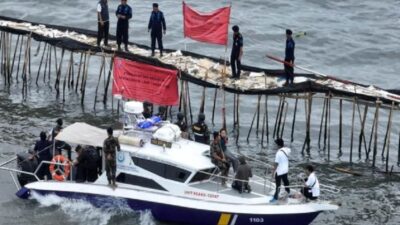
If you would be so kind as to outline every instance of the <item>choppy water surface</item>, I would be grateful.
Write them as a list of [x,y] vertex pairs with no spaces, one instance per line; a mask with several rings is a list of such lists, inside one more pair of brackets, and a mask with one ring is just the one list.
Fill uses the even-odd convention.
[[[356,1],[327,1],[309,0],[287,1],[240,0],[233,2],[231,22],[240,26],[245,39],[244,63],[261,67],[276,68],[281,66],[264,58],[265,53],[282,56],[284,49],[284,29],[291,28],[295,33],[305,31],[308,35],[296,39],[296,62],[300,65],[342,78],[386,88],[399,89],[398,74],[400,70],[400,1],[396,0],[376,1],[372,0]],[[400,218],[398,214],[400,207],[399,178],[397,176],[387,177],[380,173],[373,173],[363,159],[359,160],[356,152],[354,169],[363,173],[362,178],[336,172],[333,168],[338,164],[348,162],[349,137],[348,132],[352,122],[346,119],[344,126],[345,133],[343,145],[344,155],[338,159],[337,131],[338,127],[337,117],[332,119],[332,163],[325,164],[326,152],[319,152],[317,146],[319,126],[312,126],[312,161],[317,165],[321,182],[336,186],[342,190],[341,195],[333,196],[328,193],[322,193],[327,197],[341,203],[342,207],[337,212],[323,213],[312,223],[318,225],[349,224],[400,224]],[[94,89],[88,89],[84,107],[80,103],[80,97],[72,91],[67,94],[65,103],[55,98],[54,90],[49,86],[40,83],[40,90],[33,85],[29,90],[29,97],[25,102],[21,97],[20,86],[16,83],[11,89],[0,89],[0,161],[31,146],[41,130],[50,130],[56,118],[63,117],[67,124],[80,121],[103,127],[116,123],[118,117],[114,106],[113,112],[110,102],[107,106],[97,105],[97,111],[93,110]],[[108,210],[96,209],[84,202],[65,201],[55,196],[37,197],[35,201],[23,201],[16,198],[11,178],[6,173],[0,172],[0,184],[2,192],[0,196],[0,224],[161,224],[152,219],[149,212],[132,213],[121,207],[117,210]],[[0,14],[33,21],[93,29],[97,27],[95,12],[96,1],[92,0],[26,1],[1,0],[0,5]],[[164,41],[166,48],[183,49],[184,42],[182,31],[181,0],[166,0],[158,2],[166,17],[168,30]],[[271,160],[273,155],[272,150],[262,149],[257,138],[253,134],[249,145],[244,141],[254,110],[256,98],[242,98],[242,107],[252,109],[241,111],[241,130],[242,138],[239,146],[234,145],[232,136],[231,149],[255,155],[264,160]],[[149,38],[146,28],[152,1],[144,1],[128,1],[133,7],[134,14],[131,23],[130,40],[149,45]],[[300,111],[296,123],[295,139],[291,146],[294,153],[291,167],[299,168],[306,162],[299,153],[304,139],[304,115]],[[217,57],[224,57],[224,48],[194,42],[186,40],[189,50]],[[225,1],[188,1],[197,7],[207,10],[224,5]],[[397,172],[397,141],[393,136],[391,164]],[[191,86],[194,109],[198,107],[199,88]],[[321,109],[316,101],[313,116],[315,120],[319,119]],[[345,103],[345,118],[351,117],[351,105]],[[118,1],[111,0],[110,5],[111,12],[116,9]],[[114,34],[116,18],[112,17],[110,31]],[[271,115],[275,112],[276,101],[270,101]],[[232,96],[227,95],[227,109],[232,106]],[[289,137],[291,120],[287,125],[284,136]],[[88,83],[95,83],[96,71],[89,71],[93,78]],[[395,133],[399,133],[399,124],[395,123],[393,128]],[[220,124],[220,117],[218,113],[215,130]],[[384,163],[378,160],[377,164],[379,168],[383,168]],[[211,101],[213,95],[210,91],[206,98]],[[228,127],[231,127],[232,119],[228,119]],[[380,133],[384,133],[384,127],[380,127]],[[333,103],[332,109],[339,108]],[[255,154],[261,151],[268,154]],[[205,110],[210,110],[210,103]],[[233,115],[228,111],[228,118]],[[399,121],[396,114],[394,121]],[[36,65],[39,61],[34,57]],[[92,64],[99,63],[93,60]]]

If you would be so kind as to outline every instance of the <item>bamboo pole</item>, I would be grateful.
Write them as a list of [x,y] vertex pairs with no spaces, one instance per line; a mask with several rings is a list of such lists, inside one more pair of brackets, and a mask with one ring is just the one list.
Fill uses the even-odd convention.
[[385,151],[388,139],[388,136],[390,136],[391,124],[391,120],[393,108],[394,107],[393,105],[390,109],[388,120],[386,131],[383,144],[382,150],[381,154],[382,160],[385,160]]
[[260,114],[260,107],[261,95],[258,95],[257,111],[257,117],[256,132],[256,136],[258,137],[259,130]]
[[43,49],[43,51],[39,65],[39,66],[36,78],[36,85],[38,85],[38,82],[41,70],[42,65],[46,51],[47,47],[47,43],[46,43]]
[[353,150],[353,146],[354,132],[355,116],[355,106],[357,101],[357,97],[354,97],[353,100],[352,121],[351,133],[350,144],[350,164],[352,164]]
[[105,55],[103,55],[102,60],[101,66],[100,69],[98,81],[96,87],[95,94],[94,107],[94,111],[96,108],[97,100],[98,90],[100,83],[103,72],[104,69],[105,71],[105,62],[106,60]]
[[74,61],[73,58],[73,51],[70,52],[70,57],[68,71],[68,78],[66,82],[67,82],[68,89],[72,88],[71,87],[71,76],[73,76]]
[[85,69],[85,71],[82,78],[82,82],[81,86],[82,92],[81,90],[82,95],[81,100],[81,105],[84,105],[84,101],[86,89],[87,78],[88,74],[88,70],[90,58],[91,54],[90,56],[90,50],[89,50],[86,64]]
[[283,108],[282,104],[283,104],[282,96],[279,96],[279,101],[277,113],[276,115],[274,129],[273,134],[273,138],[274,140],[277,135],[278,124],[279,118],[282,107]]
[[189,109],[190,116],[191,122],[192,125],[193,123],[193,117],[191,104],[190,91],[188,81],[186,81],[186,91]]
[[328,104],[328,109],[327,107],[328,113],[328,119],[327,117],[328,124],[328,128],[327,132],[328,136],[328,145],[327,143],[328,149],[328,162],[330,162],[330,146],[331,134],[330,136],[331,132],[330,133],[331,129],[331,94],[329,91]]
[[269,123],[268,108],[268,95],[266,95],[265,98],[265,110],[266,116],[265,114],[266,120],[266,132],[267,140],[267,144],[269,144]]
[[381,102],[379,98],[378,98],[376,102],[376,122],[375,129],[374,140],[373,157],[373,168],[375,168],[376,158],[377,152],[378,138],[378,134],[379,118],[379,110]]
[[386,160],[386,173],[388,173],[389,161],[390,144],[391,138],[392,121],[392,115],[394,108],[395,104],[396,103],[392,102],[392,106],[391,106],[389,115],[388,124],[388,128],[387,132],[388,136],[387,141]]
[[294,134],[295,124],[297,111],[298,101],[298,93],[295,95],[297,96],[295,100],[295,106],[294,110],[292,123],[291,134],[291,141],[293,144],[294,138]]
[[318,148],[321,149],[321,145],[320,142],[321,144],[322,129],[324,121],[325,110],[326,106],[327,100],[325,97],[324,100],[322,112],[320,124],[320,128],[318,142]]
[[288,109],[288,102],[286,101],[284,101],[284,106],[286,105],[283,110],[284,110],[284,117],[283,122],[281,126],[282,126],[281,132],[279,137],[282,138],[283,136],[285,126],[286,122],[287,115]]
[[367,155],[367,147],[366,140],[364,132],[365,128],[365,124],[368,110],[368,105],[366,104],[364,108],[364,111],[363,118],[361,118],[359,103],[358,105],[357,103],[358,107],[358,111],[360,116],[361,124],[361,129],[359,137],[359,159],[361,159],[361,154],[362,142],[364,142],[365,152]]
[[[308,99],[305,99],[306,113],[306,135],[302,150],[302,154],[304,154],[304,150],[306,149],[308,155],[310,156],[310,148],[311,148],[310,144],[311,140],[310,139],[311,121],[312,100],[312,93],[308,93]],[[306,147],[307,145],[307,149]]]
[[110,84],[111,77],[114,65],[114,54],[111,58],[110,65],[110,67],[108,71],[107,81],[105,87],[104,86],[104,91],[103,104],[106,104],[107,100],[108,87]]
[[216,101],[218,94],[218,88],[215,88],[214,95],[213,105],[212,112],[212,123],[213,127],[215,125],[214,121],[215,115]]
[[83,53],[85,52],[81,52],[80,60],[78,70],[76,82],[75,86],[75,90],[76,94],[78,92],[78,88],[79,84],[80,76],[82,69],[82,60],[84,65],[86,62],[86,54]]
[[253,127],[254,121],[256,117],[257,112],[257,108],[254,113],[250,128],[248,133],[246,141],[247,141],[248,144],[249,142],[249,138]]
[[375,131],[376,119],[376,111],[375,109],[374,117],[371,130],[369,142],[367,154],[366,160],[369,160],[369,157],[371,150],[372,143],[374,131]]
[[233,96],[234,100],[233,98],[233,105],[234,103],[233,108],[233,129],[235,129],[236,125],[236,98],[237,96],[236,95],[238,94],[234,93]]
[[341,98],[339,101],[339,155],[337,156],[341,157],[342,155],[342,138],[343,128],[342,129],[343,122],[342,124],[343,117],[342,112],[343,114],[343,101]]
[[17,69],[16,80],[18,84],[19,82],[19,71],[21,60],[22,53],[22,49],[24,44],[24,36],[22,36],[21,41],[20,50],[19,48],[19,53],[18,62]]
[[56,91],[56,95],[58,99],[60,92],[59,88],[60,84],[61,74],[62,67],[65,51],[65,50],[63,47],[62,50],[61,57],[58,67],[56,67],[56,72],[57,70],[55,85],[54,87]]

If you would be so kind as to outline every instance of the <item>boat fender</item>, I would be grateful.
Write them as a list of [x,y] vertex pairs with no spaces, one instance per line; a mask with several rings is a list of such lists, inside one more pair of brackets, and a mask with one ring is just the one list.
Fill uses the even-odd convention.
[[124,135],[120,135],[118,138],[119,143],[122,144],[129,145],[137,147],[143,147],[144,143],[145,142],[141,139],[137,137],[133,137]]
[[[57,181],[65,181],[69,175],[71,167],[71,162],[62,155],[57,155],[55,156],[54,156],[49,167],[50,173],[52,174],[52,178]],[[57,164],[57,168],[56,166]]]

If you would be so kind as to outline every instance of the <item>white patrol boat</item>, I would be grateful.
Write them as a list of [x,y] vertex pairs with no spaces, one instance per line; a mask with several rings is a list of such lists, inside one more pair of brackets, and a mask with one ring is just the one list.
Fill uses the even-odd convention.
[[[287,225],[301,225],[310,224],[322,211],[337,210],[338,206],[325,201],[313,201],[307,203],[298,199],[287,198],[275,204],[269,204],[275,189],[275,184],[266,178],[255,176],[249,182],[252,189],[251,193],[240,193],[230,187],[222,187],[216,166],[212,164],[209,155],[209,146],[180,138],[180,131],[176,129],[175,125],[163,122],[156,128],[152,127],[138,130],[132,124],[142,120],[139,115],[142,110],[142,103],[128,102],[125,106],[126,118],[125,129],[119,138],[121,143],[121,150],[117,155],[117,187],[109,187],[105,172],[93,183],[78,183],[67,179],[62,181],[50,180],[39,180],[35,174],[5,167],[10,161],[0,164],[0,169],[12,171],[35,177],[36,181],[27,184],[18,191],[17,195],[22,198],[28,198],[33,191],[41,195],[54,194],[62,197],[74,199],[83,199],[97,207],[112,206],[123,200],[133,210],[149,210],[156,220],[178,224],[209,225],[246,225],[250,224]],[[73,144],[89,145],[102,147],[103,141],[107,136],[106,131],[83,123],[75,123],[63,129],[55,139]],[[38,166],[49,166],[45,163],[60,164],[56,162],[45,162]],[[228,181],[234,181],[232,173]]]

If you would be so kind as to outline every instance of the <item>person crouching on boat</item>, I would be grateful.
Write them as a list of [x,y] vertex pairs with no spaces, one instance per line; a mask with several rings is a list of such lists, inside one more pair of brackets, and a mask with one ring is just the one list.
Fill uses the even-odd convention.
[[[275,162],[273,172],[272,174],[274,178],[275,176],[276,188],[275,193],[273,197],[270,201],[270,203],[273,203],[277,201],[279,196],[281,181],[283,181],[284,185],[284,186],[289,186],[288,174],[289,168],[289,161],[288,157],[291,151],[290,148],[284,147],[284,143],[283,139],[279,138],[274,141],[275,142],[279,149],[278,150],[275,157]],[[288,194],[290,194],[290,189],[287,187],[285,189]]]
[[305,185],[301,190],[301,192],[307,200],[316,200],[320,194],[320,187],[319,182],[317,178],[315,173],[314,168],[312,165],[307,165],[305,169],[306,175],[307,173],[308,178],[305,179]]
[[245,191],[251,192],[251,188],[248,182],[250,177],[252,177],[252,171],[251,167],[247,164],[244,156],[240,156],[239,159],[240,164],[238,167],[235,177],[236,180],[232,183],[232,188],[238,190],[240,194],[241,193]]
[[211,160],[213,164],[214,164],[220,169],[222,178],[221,177],[222,182],[222,186],[226,186],[226,178],[228,175],[229,168],[229,164],[226,159],[221,147],[220,140],[220,136],[219,132],[214,132],[213,135],[214,139],[210,146],[210,150]]
[[108,137],[104,142],[103,145],[103,150],[105,154],[106,164],[105,162],[106,169],[106,173],[109,185],[117,186],[116,185],[116,150],[120,151],[120,145],[118,139],[113,136],[113,129],[110,127],[107,129]]

